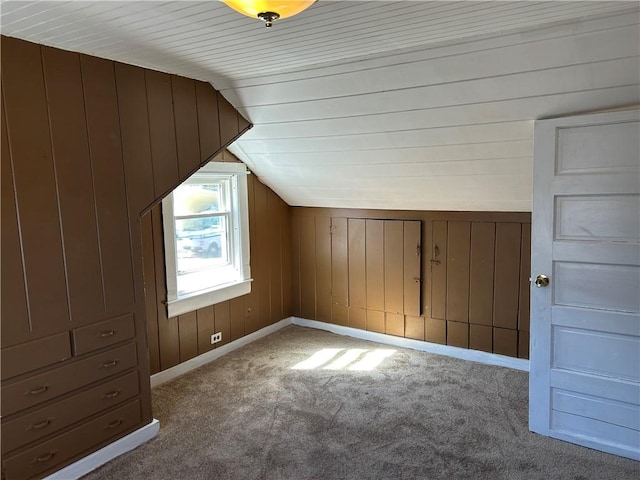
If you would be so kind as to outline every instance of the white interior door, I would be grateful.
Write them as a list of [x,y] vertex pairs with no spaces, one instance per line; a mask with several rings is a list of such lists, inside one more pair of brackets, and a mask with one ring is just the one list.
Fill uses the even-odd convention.
[[[640,459],[640,148],[639,110],[623,111],[536,121],[534,141],[534,193],[532,227],[531,341],[530,364],[530,429],[535,432],[634,459]],[[546,275],[550,280],[548,286],[535,287],[537,275]]]

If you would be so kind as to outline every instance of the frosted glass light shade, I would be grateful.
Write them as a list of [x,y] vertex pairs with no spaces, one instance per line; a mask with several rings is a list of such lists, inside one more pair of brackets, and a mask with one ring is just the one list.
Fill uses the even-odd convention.
[[227,5],[238,12],[252,18],[260,18],[259,13],[270,12],[278,14],[280,18],[286,18],[298,14],[313,4],[316,0],[221,0]]

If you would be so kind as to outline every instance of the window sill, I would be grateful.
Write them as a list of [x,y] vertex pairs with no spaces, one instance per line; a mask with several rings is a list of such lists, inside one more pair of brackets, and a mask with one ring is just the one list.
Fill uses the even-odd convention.
[[170,318],[187,313],[250,293],[252,280],[248,279],[224,286],[202,293],[192,295],[192,296],[180,298],[167,302],[168,317]]

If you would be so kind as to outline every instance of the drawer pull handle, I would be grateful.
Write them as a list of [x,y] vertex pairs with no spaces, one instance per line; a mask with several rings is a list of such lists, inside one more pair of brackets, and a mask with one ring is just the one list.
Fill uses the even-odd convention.
[[101,364],[100,368],[111,368],[117,365],[118,361],[116,360],[111,360],[113,361],[108,361]]
[[39,463],[46,462],[52,459],[55,454],[55,452],[49,452],[48,454],[38,457],[35,458],[34,461]]
[[37,388],[32,389],[27,392],[26,393],[26,394],[31,395],[37,395],[45,392],[48,388],[48,386],[44,385],[44,386]]
[[106,338],[111,337],[115,335],[115,331],[113,330],[109,330],[111,331],[105,331],[100,333],[99,336],[102,338]]
[[29,428],[32,430],[38,430],[43,428],[49,425],[50,424],[50,420],[48,419],[46,419],[38,423],[34,424]]
[[109,399],[117,397],[120,393],[120,391],[119,390],[115,390],[105,394],[104,397]]
[[111,422],[105,426],[105,429],[110,429],[115,428],[121,424],[122,422],[123,421],[119,419]]

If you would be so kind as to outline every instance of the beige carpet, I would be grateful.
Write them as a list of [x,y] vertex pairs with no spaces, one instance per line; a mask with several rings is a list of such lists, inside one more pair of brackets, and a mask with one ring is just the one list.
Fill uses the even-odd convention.
[[153,390],[154,414],[162,426],[157,438],[84,477],[91,480],[106,479],[274,479],[317,480],[348,479],[617,479],[640,479],[640,463],[532,434],[527,430],[527,373],[343,337],[321,331],[292,326],[236,351],[196,371]]

